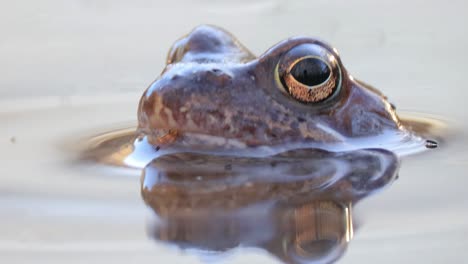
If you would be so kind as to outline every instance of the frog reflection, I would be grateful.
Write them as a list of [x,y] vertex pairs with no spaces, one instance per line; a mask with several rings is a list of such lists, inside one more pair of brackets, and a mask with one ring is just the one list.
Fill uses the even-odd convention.
[[344,252],[353,232],[352,225],[351,206],[361,199],[385,186],[394,180],[398,169],[398,159],[393,153],[383,150],[369,149],[340,153],[306,149],[285,152],[266,158],[248,158],[190,153],[180,153],[160,157],[149,164],[144,170],[142,181],[142,197],[158,216],[158,221],[154,222],[150,235],[157,240],[175,244],[183,248],[207,252],[225,252],[237,247],[262,248],[286,263],[327,263],[338,259]]

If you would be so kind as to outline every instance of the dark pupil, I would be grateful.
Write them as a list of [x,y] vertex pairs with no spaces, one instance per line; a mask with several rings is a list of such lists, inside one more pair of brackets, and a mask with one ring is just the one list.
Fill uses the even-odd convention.
[[314,86],[322,83],[326,81],[330,74],[330,70],[327,64],[321,60],[316,58],[307,58],[300,61],[294,65],[290,72],[295,79],[299,82],[305,85],[310,86]]

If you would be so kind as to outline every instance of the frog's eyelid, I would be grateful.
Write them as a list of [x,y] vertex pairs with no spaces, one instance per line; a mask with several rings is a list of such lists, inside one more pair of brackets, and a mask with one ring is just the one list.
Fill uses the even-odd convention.
[[279,67],[280,63],[278,62],[276,65],[274,72],[274,76],[275,82],[278,86],[279,90],[284,94],[289,96],[289,92],[288,94],[286,87],[284,87],[283,82],[282,84],[281,78],[279,74]]
[[306,44],[316,45],[321,47],[329,53],[336,56],[339,61],[339,51],[331,45],[326,41],[322,39],[317,37],[295,36],[296,37],[291,37],[280,42],[272,46],[257,58],[261,61],[267,61],[272,58],[277,58],[281,56],[291,50],[299,46]]

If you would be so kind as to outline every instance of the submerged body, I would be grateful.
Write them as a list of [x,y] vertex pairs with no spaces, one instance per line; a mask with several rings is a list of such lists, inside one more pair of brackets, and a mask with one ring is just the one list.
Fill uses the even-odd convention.
[[200,26],[174,44],[168,55],[167,64],[161,75],[145,92],[140,101],[138,112],[138,132],[157,149],[180,149],[194,151],[217,152],[225,150],[245,150],[254,155],[256,150],[279,149],[276,153],[300,147],[328,149],[328,146],[344,146],[356,139],[376,137],[391,133],[401,138],[411,136],[409,132],[402,126],[396,115],[395,110],[382,93],[350,76],[343,65],[336,50],[320,40],[304,37],[291,38],[277,44],[257,58],[240,44],[233,36],[221,29],[209,26]]

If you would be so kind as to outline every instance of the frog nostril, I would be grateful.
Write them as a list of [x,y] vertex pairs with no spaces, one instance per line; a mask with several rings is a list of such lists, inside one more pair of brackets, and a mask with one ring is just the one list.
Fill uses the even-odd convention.
[[208,69],[203,72],[203,77],[201,77],[201,79],[207,81],[218,84],[219,85],[225,85],[229,83],[232,79],[232,77],[231,73],[222,69],[216,68],[210,68],[212,69]]

